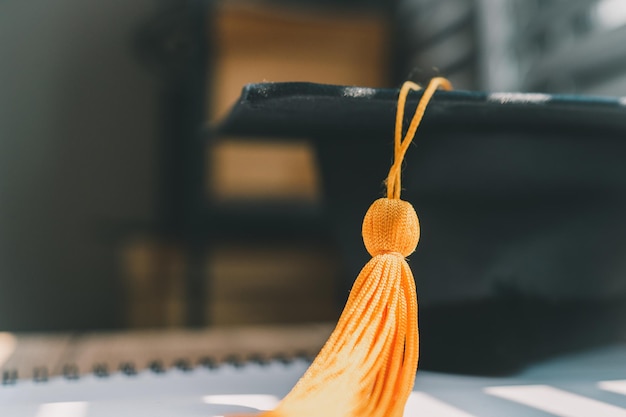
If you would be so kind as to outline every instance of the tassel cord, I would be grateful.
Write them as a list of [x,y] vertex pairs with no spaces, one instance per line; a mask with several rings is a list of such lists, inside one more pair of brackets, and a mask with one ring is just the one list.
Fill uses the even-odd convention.
[[387,198],[399,199],[401,191],[401,169],[405,154],[414,137],[418,127],[422,120],[427,106],[435,92],[440,87],[446,90],[452,90],[452,85],[448,80],[442,77],[437,77],[432,79],[424,91],[415,111],[404,138],[402,136],[404,114],[408,93],[412,90],[421,90],[420,86],[412,82],[405,82],[402,87],[398,98],[395,124],[394,145],[394,162],[390,169],[387,179]]

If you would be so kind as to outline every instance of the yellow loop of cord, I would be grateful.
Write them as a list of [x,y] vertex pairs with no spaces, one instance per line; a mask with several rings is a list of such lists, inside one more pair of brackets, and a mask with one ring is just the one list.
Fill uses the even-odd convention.
[[401,177],[402,163],[407,150],[412,141],[419,126],[422,120],[427,106],[437,89],[441,87],[445,90],[452,90],[452,85],[448,80],[442,77],[437,77],[432,79],[424,91],[415,111],[404,138],[402,136],[404,113],[408,94],[412,90],[421,90],[420,86],[410,81],[406,81],[401,88],[398,98],[395,125],[394,148],[394,162],[390,169],[387,179],[387,198],[399,199],[401,191]]

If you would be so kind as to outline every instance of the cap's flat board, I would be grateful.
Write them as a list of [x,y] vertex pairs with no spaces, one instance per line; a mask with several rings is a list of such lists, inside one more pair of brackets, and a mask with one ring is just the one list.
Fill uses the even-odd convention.
[[[228,116],[218,128],[222,133],[282,136],[299,136],[316,134],[317,138],[330,137],[334,138],[339,132],[354,137],[363,136],[389,135],[393,130],[398,89],[377,89],[360,87],[328,85],[300,82],[250,84],[244,87],[240,98]],[[553,128],[626,129],[626,100],[620,98],[556,95],[537,93],[495,93],[459,91],[437,91],[428,107],[422,128],[466,129],[471,128],[498,129],[504,126],[525,130]],[[421,95],[421,91],[413,91],[408,98],[406,109],[414,109]],[[405,118],[411,117],[412,112],[407,110]]]

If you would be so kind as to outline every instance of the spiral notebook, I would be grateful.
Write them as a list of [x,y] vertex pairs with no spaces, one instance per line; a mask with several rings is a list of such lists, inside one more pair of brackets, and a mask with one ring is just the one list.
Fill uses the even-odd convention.
[[[113,374],[99,368],[89,375],[80,377],[67,368],[64,376],[47,379],[43,372],[38,372],[33,380],[21,380],[5,375],[0,391],[0,416],[21,417],[139,417],[189,417],[194,416],[213,417],[271,409],[289,390],[310,364],[306,358],[290,361],[273,360],[268,362],[229,362],[218,365],[206,363],[193,367],[182,364],[168,371],[157,363],[145,370],[135,371],[129,364]],[[573,417],[626,417],[626,345],[619,345],[555,359],[531,367],[516,376],[501,378],[466,376],[420,371],[405,410],[405,417],[543,417],[550,416]]]

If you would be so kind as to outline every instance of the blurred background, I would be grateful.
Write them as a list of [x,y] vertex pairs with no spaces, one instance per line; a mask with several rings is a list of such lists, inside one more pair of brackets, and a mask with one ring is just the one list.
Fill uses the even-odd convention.
[[438,73],[449,78],[457,89],[496,91],[529,91],[626,96],[626,2],[619,0],[261,0],[257,1],[139,0],[132,1],[6,0],[0,3],[0,324],[1,331],[44,331],[210,326],[329,321],[337,317],[351,280],[330,225],[316,150],[306,134],[286,140],[215,137],[212,130],[235,103],[246,83],[269,81],[301,81],[373,87],[398,87],[404,79],[424,80]]

